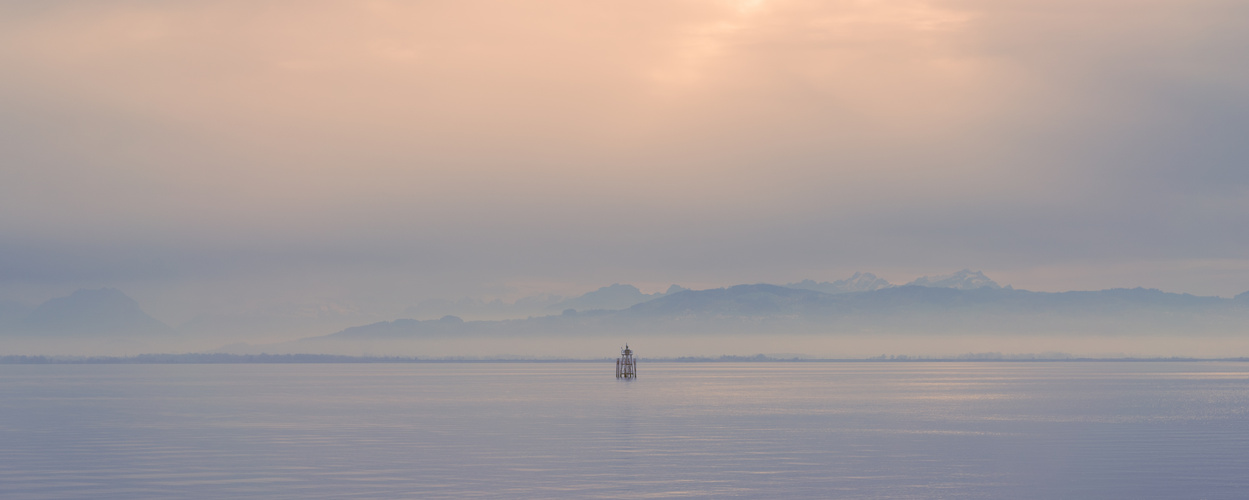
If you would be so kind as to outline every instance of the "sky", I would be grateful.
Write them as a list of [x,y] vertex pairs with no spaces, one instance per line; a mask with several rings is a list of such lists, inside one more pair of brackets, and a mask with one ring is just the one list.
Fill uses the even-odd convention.
[[616,282],[660,292],[673,283],[696,289],[754,282],[832,281],[866,270],[896,283],[970,267],[1015,288],[1050,291],[1138,287],[1229,297],[1249,289],[1249,3],[1238,0],[807,1],[803,0],[249,1],[64,1],[0,2],[0,298],[33,304],[85,287],[113,286],[136,298],[151,315],[175,326],[199,316],[301,306],[398,318],[403,309],[428,298],[514,298],[537,293],[577,294]]

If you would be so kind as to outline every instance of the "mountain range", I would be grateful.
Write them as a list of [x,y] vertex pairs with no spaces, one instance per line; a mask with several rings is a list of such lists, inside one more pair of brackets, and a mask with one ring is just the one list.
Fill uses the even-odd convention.
[[[277,351],[318,352],[323,345],[367,344],[377,341],[417,341],[433,339],[463,339],[588,338],[653,335],[676,338],[683,335],[724,336],[913,334],[917,335],[976,334],[995,336],[1117,336],[1164,335],[1180,336],[1249,334],[1249,291],[1233,298],[1205,297],[1140,288],[1061,292],[1036,292],[1001,286],[978,271],[964,270],[950,275],[921,278],[904,285],[894,285],[869,273],[857,273],[848,279],[831,282],[803,281],[786,285],[752,284],[694,291],[674,285],[662,293],[645,294],[630,284],[613,284],[577,297],[549,301],[543,310],[558,306],[561,311],[521,318],[464,320],[452,314],[436,319],[399,319],[347,327],[331,334],[318,336],[311,328],[303,340],[284,343]],[[0,335],[10,349],[24,340],[40,339],[74,343],[82,339],[152,341],[195,337],[201,344],[227,335],[173,328],[147,315],[135,301],[117,289],[80,290],[31,308],[15,302],[0,302]]]
[[[503,320],[557,314],[569,309],[578,311],[601,310],[619,310],[689,289],[673,284],[666,291],[649,294],[643,293],[633,285],[616,283],[575,297],[567,298],[550,294],[543,294],[524,297],[510,303],[497,299],[486,301],[477,298],[447,299],[429,299],[409,308],[405,312],[414,318],[433,319],[448,315],[478,319]],[[857,272],[849,278],[830,282],[817,282],[809,279],[783,285],[788,288],[811,290],[833,294],[873,291],[897,286],[871,273]],[[926,276],[918,278],[906,285],[962,289],[969,290],[982,287],[997,288],[1001,287],[981,272],[965,269],[952,274],[932,277]]]
[[[706,290],[684,290],[618,310],[567,311],[559,315],[500,321],[465,321],[453,316],[423,321],[404,319],[349,328],[322,339],[351,340],[481,336],[679,334],[867,334],[878,332],[909,334],[966,334],[1019,335],[1050,334],[1130,335],[1137,334],[1249,334],[1249,292],[1230,299],[1179,294],[1144,288],[1062,292],[1037,292],[1000,287],[980,275],[951,280],[933,280],[928,283],[950,283],[957,286],[941,287],[915,285],[891,286],[867,291],[834,293],[764,284],[744,285]],[[983,283],[978,288],[968,289],[967,283]]]

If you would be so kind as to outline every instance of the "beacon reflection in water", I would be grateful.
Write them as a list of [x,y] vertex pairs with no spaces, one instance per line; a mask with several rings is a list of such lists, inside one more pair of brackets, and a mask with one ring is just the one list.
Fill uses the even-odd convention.
[[617,359],[616,368],[616,378],[621,379],[636,379],[636,360],[631,349],[627,345],[622,349],[620,358]]

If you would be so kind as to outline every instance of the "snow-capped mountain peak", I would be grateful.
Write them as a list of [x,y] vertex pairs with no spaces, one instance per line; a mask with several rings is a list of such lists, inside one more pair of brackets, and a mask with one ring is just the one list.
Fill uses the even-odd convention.
[[979,271],[972,271],[968,268],[949,275],[921,277],[907,284],[911,286],[921,286],[937,288],[951,288],[963,290],[970,290],[982,288],[998,289],[1002,287]]

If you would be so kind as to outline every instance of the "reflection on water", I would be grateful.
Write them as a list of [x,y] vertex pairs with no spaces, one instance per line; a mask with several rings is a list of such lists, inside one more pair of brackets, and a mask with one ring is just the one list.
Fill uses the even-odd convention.
[[672,497],[1077,498],[1239,498],[1249,487],[1249,363],[649,363],[644,378],[626,382],[614,380],[608,364],[118,365],[0,366],[0,498],[315,498],[376,497],[607,498]]

